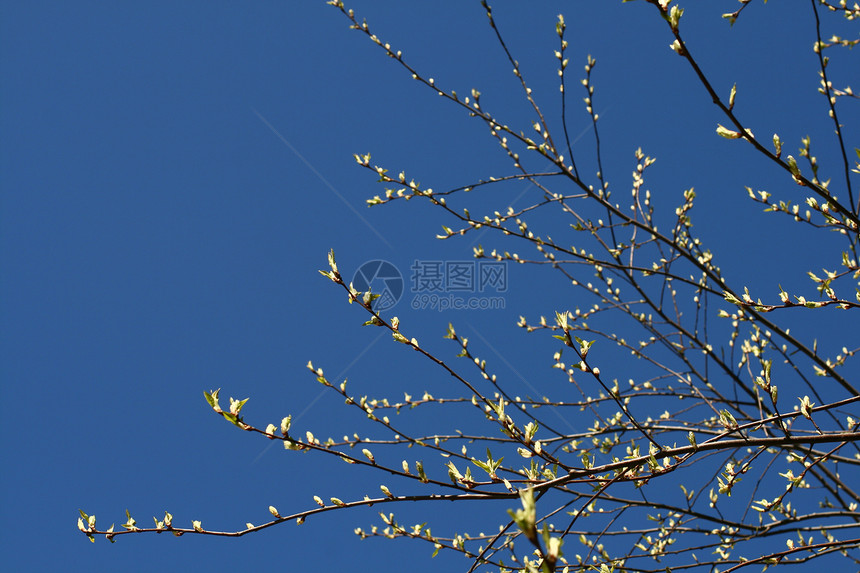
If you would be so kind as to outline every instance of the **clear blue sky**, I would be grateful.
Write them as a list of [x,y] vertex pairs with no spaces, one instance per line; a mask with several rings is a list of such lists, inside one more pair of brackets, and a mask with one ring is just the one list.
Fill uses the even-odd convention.
[[[375,509],[323,516],[298,527],[292,522],[240,540],[135,536],[91,544],[75,528],[78,507],[97,515],[100,527],[123,522],[126,507],[142,525],[169,509],[183,526],[196,518],[214,530],[267,521],[270,503],[285,511],[313,507],[312,495],[353,499],[377,494],[381,477],[273,447],[217,418],[203,401],[203,391],[221,387],[224,396],[250,397],[245,416],[262,427],[292,413],[295,426],[323,438],[354,431],[337,398],[325,395],[304,367],[308,360],[374,396],[446,392],[447,379],[375,330],[358,326],[367,318],[318,273],[332,247],[345,276],[372,258],[389,260],[406,276],[414,260],[469,260],[473,239],[442,242],[433,239],[447,221],[441,213],[413,202],[366,209],[365,200],[382,191],[370,173],[357,167],[351,154],[372,152],[373,160],[440,190],[511,172],[507,160],[480,125],[415,83],[321,0],[297,2],[3,2],[0,11],[0,186],[0,310],[2,314],[2,519],[5,568],[18,571],[262,570],[265,566],[352,571],[377,558],[375,572],[451,570],[466,563],[458,555],[429,559],[432,548],[411,542],[358,541],[351,529],[379,522]],[[569,29],[573,137],[589,126],[576,82],[588,53],[597,58],[595,107],[602,117],[605,172],[625,198],[637,147],[658,158],[651,187],[658,205],[672,209],[684,188],[695,186],[700,197],[695,219],[699,236],[731,254],[747,242],[747,254],[719,262],[726,274],[769,289],[807,284],[802,275],[777,277],[788,261],[818,265],[815,248],[796,235],[776,247],[742,186],[766,187],[777,172],[745,158],[741,144],[714,135],[719,116],[689,70],[668,48],[671,38],[651,6],[614,2],[546,2],[538,8],[511,1],[494,3],[499,24],[550,120],[557,118],[555,14],[565,12]],[[755,5],[733,29],[718,17],[737,2],[686,3],[687,40],[724,93],[738,82],[738,110],[763,135],[777,130],[793,151],[808,132],[825,156],[832,146],[812,61],[808,6]],[[526,129],[531,120],[478,2],[356,2],[349,4],[427,76],[462,93],[478,87],[488,107]],[[543,392],[554,345],[514,327],[519,314],[534,318],[573,306],[561,277],[522,267],[510,268],[504,310],[414,311],[407,292],[394,310],[411,336],[451,360],[457,351],[440,337],[451,320],[517,393]],[[504,517],[505,506],[404,508],[404,519],[493,530]],[[588,133],[576,144],[587,172],[595,172]],[[524,190],[512,188],[493,208],[503,208]],[[487,234],[479,242],[521,251]],[[708,216],[728,207],[730,219]]]

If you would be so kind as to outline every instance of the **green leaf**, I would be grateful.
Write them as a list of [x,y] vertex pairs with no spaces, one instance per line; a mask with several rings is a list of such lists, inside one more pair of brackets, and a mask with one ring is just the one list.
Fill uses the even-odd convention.
[[771,376],[772,360],[764,360],[763,363],[764,379],[769,387],[771,380]]
[[670,9],[669,17],[669,21],[671,25],[673,30],[677,30],[679,23],[679,21],[684,12],[685,11],[676,5]]
[[136,521],[130,514],[129,510],[126,510],[127,522],[120,525],[128,530],[134,531],[138,529],[136,526]]
[[485,471],[489,474],[491,470],[489,464],[481,461],[476,458],[472,458],[471,461],[476,465]]
[[381,297],[381,294],[374,294],[369,290],[363,293],[362,299],[362,303],[367,306],[371,304],[373,300],[375,300]]
[[487,472],[491,479],[499,479],[495,472],[501,465],[503,457],[498,460],[493,459],[490,449],[487,447],[487,462],[483,462],[473,457],[471,461],[486,472]]
[[723,293],[724,299],[728,302],[732,304],[738,305],[742,305],[743,304],[741,300],[739,299],[729,291],[724,291]]
[[220,388],[211,392],[204,391],[204,395],[207,401],[212,408],[217,412],[221,411],[218,400],[218,395],[220,391]]
[[405,344],[409,344],[409,340],[399,332],[393,332],[393,339],[398,342],[404,343]]
[[430,481],[426,475],[423,465],[422,461],[416,461],[416,470],[418,474],[420,480],[424,483],[428,483]]
[[455,485],[459,482],[457,481],[463,478],[463,477],[458,470],[452,461],[449,461],[447,464],[449,477]]
[[530,542],[537,546],[538,540],[536,525],[536,508],[534,498],[534,492],[532,487],[520,490],[519,495],[524,509],[508,510],[509,515],[511,516],[515,523],[524,534]]
[[230,413],[238,416],[242,408],[248,400],[248,398],[241,400],[234,400],[231,396],[230,401]]
[[811,410],[814,406],[814,403],[810,402],[809,396],[804,396],[800,401],[800,411],[802,415],[806,418],[811,420]]
[[524,426],[524,434],[528,442],[532,440],[537,431],[539,427],[537,423],[532,421]]
[[788,155],[786,160],[791,174],[795,177],[800,177],[801,173],[799,168],[795,159],[792,155]]
[[717,130],[717,134],[724,138],[731,139],[737,139],[741,137],[740,132],[734,131],[727,128],[719,124],[718,125]]
[[720,412],[721,423],[728,429],[732,430],[738,428],[738,424],[736,420],[732,414],[727,410],[725,409]]
[[550,563],[554,565],[555,563],[562,554],[560,549],[563,543],[562,539],[558,537],[551,537],[546,523],[544,523],[544,537],[546,548],[545,566],[547,571],[553,570],[549,566]]
[[580,347],[580,354],[582,359],[585,359],[588,353],[590,348],[594,343],[596,341],[586,341],[578,337],[574,337]]
[[331,249],[328,254],[328,263],[332,273],[337,276],[338,270],[335,259],[334,251],[335,250]]

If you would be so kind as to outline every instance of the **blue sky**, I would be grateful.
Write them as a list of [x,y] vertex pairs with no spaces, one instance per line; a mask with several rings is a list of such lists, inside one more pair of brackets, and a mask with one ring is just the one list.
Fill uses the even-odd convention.
[[[324,393],[305,367],[308,360],[376,396],[448,391],[444,377],[378,332],[359,326],[367,318],[318,273],[332,247],[346,277],[367,260],[387,259],[403,273],[408,290],[393,312],[420,342],[452,361],[457,350],[441,338],[452,321],[519,393],[543,390],[554,345],[514,327],[519,314],[535,318],[572,305],[564,281],[540,269],[509,266],[504,310],[412,310],[408,273],[413,261],[469,261],[474,238],[441,242],[433,238],[449,220],[426,205],[399,203],[367,210],[364,200],[383,191],[351,155],[372,152],[373,160],[439,191],[510,171],[507,159],[482,126],[419,86],[321,0],[310,2],[149,2],[3,2],[0,21],[2,210],[0,214],[0,307],[2,311],[3,541],[8,570],[128,571],[312,565],[319,570],[355,570],[375,558],[375,571],[448,570],[465,562],[416,543],[359,541],[351,529],[379,522],[374,510],[323,516],[236,540],[134,536],[91,544],[75,528],[78,507],[97,515],[100,526],[123,522],[126,507],[142,525],[169,509],[183,525],[200,518],[208,528],[232,529],[267,520],[270,503],[284,511],[312,507],[312,496],[354,498],[378,491],[379,477],[364,472],[346,473],[341,463],[281,451],[215,417],[203,401],[203,391],[220,387],[225,396],[250,397],[245,416],[261,426],[292,413],[295,425],[322,437],[353,431],[339,399]],[[818,249],[799,232],[772,244],[777,228],[762,225],[742,186],[766,187],[778,172],[747,157],[741,144],[714,135],[719,116],[687,67],[669,49],[669,32],[649,6],[616,2],[549,2],[527,9],[519,2],[496,2],[497,19],[549,119],[557,116],[555,14],[565,12],[570,30],[572,135],[590,127],[575,82],[588,53],[597,58],[595,107],[601,115],[605,172],[626,197],[636,147],[657,158],[651,188],[659,205],[674,209],[684,188],[698,189],[697,233],[731,257],[719,263],[728,276],[748,276],[751,287],[808,286],[802,271],[818,267]],[[737,82],[739,111],[762,134],[777,132],[794,149],[808,132],[825,157],[833,149],[815,74],[807,6],[754,5],[732,30],[719,16],[736,2],[715,2],[712,7],[688,6],[686,38],[725,94]],[[430,78],[463,93],[476,86],[491,109],[526,128],[530,118],[478,2],[357,2],[347,4]],[[506,505],[476,511],[424,508],[443,523],[494,530]],[[522,184],[473,205],[503,208],[529,190]],[[592,142],[587,132],[575,145],[593,174]],[[507,247],[497,236],[481,235],[484,248]],[[405,507],[406,521],[421,521],[421,511]],[[802,270],[790,276],[779,275],[790,261]]]

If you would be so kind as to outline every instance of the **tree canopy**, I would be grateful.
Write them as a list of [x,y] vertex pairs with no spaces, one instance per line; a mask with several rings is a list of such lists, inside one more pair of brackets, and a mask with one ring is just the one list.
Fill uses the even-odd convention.
[[[216,388],[204,392],[211,409],[236,427],[278,444],[310,465],[321,455],[343,460],[345,480],[360,466],[374,472],[380,493],[359,498],[320,496],[288,508],[271,506],[267,522],[232,531],[210,530],[204,522],[178,523],[169,512],[146,526],[127,513],[122,529],[105,528],[83,510],[77,526],[89,539],[161,532],[235,537],[326,513],[373,505],[383,522],[355,530],[363,538],[403,538],[468,557],[468,571],[728,571],[814,561],[855,566],[860,558],[858,386],[856,314],[860,308],[858,250],[860,152],[856,139],[857,97],[839,74],[857,42],[831,33],[831,22],[856,21],[860,8],[821,0],[810,0],[806,25],[816,39],[811,48],[821,97],[808,116],[829,127],[823,156],[809,135],[794,142],[757,124],[755,110],[779,95],[724,80],[733,70],[713,71],[699,56],[707,47],[686,35],[683,5],[666,0],[649,0],[650,17],[664,22],[673,67],[696,76],[698,93],[667,94],[664,121],[673,122],[672,99],[704,98],[720,116],[709,135],[739,148],[763,173],[742,190],[774,234],[768,245],[746,244],[759,257],[767,257],[797,232],[815,242],[821,268],[786,267],[776,290],[759,290],[757,278],[722,271],[734,258],[748,256],[700,238],[693,224],[700,218],[719,221],[727,234],[746,233],[730,211],[696,212],[697,181],[669,181],[652,190],[647,177],[662,160],[632,149],[632,175],[604,172],[603,157],[612,142],[600,137],[598,54],[580,55],[570,17],[557,16],[552,57],[557,73],[557,94],[534,93],[508,37],[517,35],[516,25],[482,2],[501,57],[512,71],[524,113],[510,117],[495,113],[490,89],[460,92],[436,80],[341,0],[329,2],[354,30],[424,89],[434,93],[468,121],[481,124],[507,159],[507,169],[439,191],[417,181],[404,166],[379,165],[369,153],[354,155],[358,168],[383,189],[366,202],[375,210],[409,200],[411,209],[434,209],[442,225],[441,241],[467,241],[480,233],[480,243],[467,247],[474,259],[527,267],[570,286],[570,306],[520,318],[516,326],[542,341],[551,384],[538,395],[519,396],[499,373],[499,360],[479,355],[453,321],[444,334],[450,351],[443,355],[424,342],[431,336],[375,305],[380,293],[358,289],[340,269],[333,250],[322,273],[333,284],[332,299],[351,303],[343,314],[355,321],[359,311],[370,334],[382,330],[449,386],[449,392],[379,396],[365,383],[330,378],[324,364],[308,363],[309,375],[365,421],[351,436],[321,437],[293,423],[290,411],[279,421],[256,420],[246,399],[224,399]],[[483,501],[489,529],[440,531],[433,527],[433,512],[463,512]],[[529,183],[530,193],[518,204],[493,204],[493,190],[513,183]],[[428,519],[416,524],[399,521],[399,506],[422,502]],[[578,145],[570,117],[584,112],[590,123],[588,148]],[[749,9],[769,11],[746,0],[719,24],[739,28]],[[715,155],[714,173],[732,168]],[[794,131],[796,118],[786,117],[784,129]],[[838,327],[843,335],[833,341],[826,333]],[[622,117],[632,131],[637,118]]]

